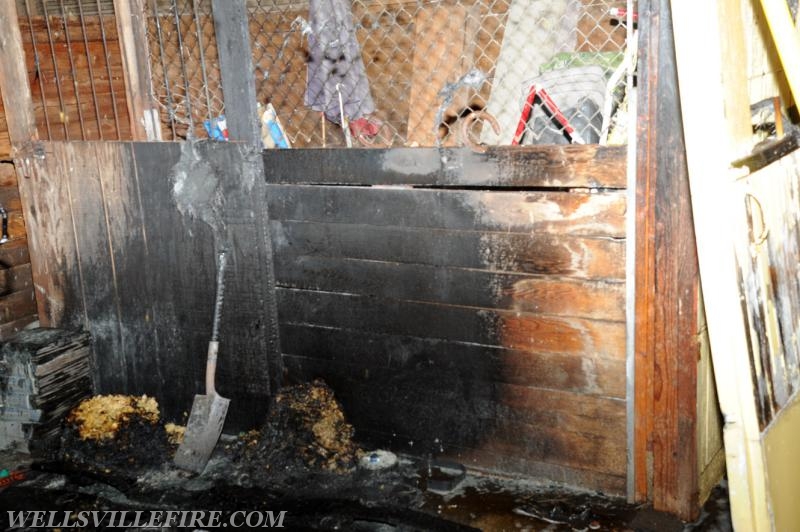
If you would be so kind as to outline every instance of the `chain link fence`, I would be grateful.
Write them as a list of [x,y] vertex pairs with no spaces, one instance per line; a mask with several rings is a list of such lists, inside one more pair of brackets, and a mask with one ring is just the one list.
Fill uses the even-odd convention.
[[212,128],[212,120],[224,113],[223,99],[213,20],[211,14],[211,0],[146,0],[145,5],[146,32],[150,57],[153,93],[160,112],[162,138],[169,140],[207,137]]
[[[257,100],[263,121],[266,147],[404,146],[497,145],[548,143],[624,143],[625,135],[615,131],[613,115],[625,112],[623,71],[632,67],[625,59],[631,1],[615,0],[247,0]],[[214,127],[224,111],[210,0],[148,0],[146,12],[154,91],[161,110],[164,138],[221,136]]]

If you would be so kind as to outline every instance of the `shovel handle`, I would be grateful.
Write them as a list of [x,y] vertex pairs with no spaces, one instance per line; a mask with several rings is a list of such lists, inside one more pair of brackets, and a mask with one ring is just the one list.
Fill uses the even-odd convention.
[[215,386],[215,378],[217,362],[217,358],[219,343],[218,341],[209,341],[207,356],[206,375],[205,377],[206,381],[206,395],[212,395],[216,393]]

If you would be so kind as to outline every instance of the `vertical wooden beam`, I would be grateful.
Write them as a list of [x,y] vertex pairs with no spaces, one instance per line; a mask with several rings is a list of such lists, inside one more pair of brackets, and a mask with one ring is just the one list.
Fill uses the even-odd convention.
[[158,110],[153,106],[153,99],[151,82],[152,78],[146,32],[143,0],[114,0],[115,15],[123,61],[123,69],[126,91],[128,112],[131,122],[131,132],[134,141],[162,140]]
[[669,0],[650,0],[639,4],[640,40],[637,180],[637,242],[635,374],[635,498],[639,500],[653,500],[654,508],[676,514],[687,521],[699,514],[698,484],[696,387],[700,346],[698,340],[698,270],[678,93]]
[[0,85],[11,144],[19,146],[38,139],[28,75],[26,71],[26,63],[19,25],[18,15],[15,2],[2,2],[0,6]]
[[260,127],[257,114],[254,72],[252,58],[247,11],[244,0],[212,0],[213,17],[217,42],[225,107],[225,114],[230,140],[241,141],[261,147]]

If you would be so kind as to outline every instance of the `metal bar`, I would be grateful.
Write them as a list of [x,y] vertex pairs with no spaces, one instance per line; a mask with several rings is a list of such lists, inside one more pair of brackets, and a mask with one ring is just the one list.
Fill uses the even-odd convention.
[[52,139],[51,127],[47,111],[46,99],[44,89],[43,78],[41,70],[41,65],[40,58],[36,44],[36,39],[32,27],[33,23],[30,9],[29,0],[25,0],[25,8],[34,56],[34,62],[36,70],[35,77],[38,81],[40,92],[40,96],[47,134],[47,139]]
[[207,74],[205,62],[205,58],[202,34],[198,12],[197,0],[193,0],[193,8],[200,58],[201,70],[207,107],[207,114],[206,118],[210,119],[213,115]]
[[[64,101],[61,89],[61,84],[53,40],[53,36],[46,5],[45,0],[41,0],[42,10],[46,25],[48,36],[48,40],[51,52],[51,57],[53,62],[55,81],[59,101],[61,122],[64,129],[65,140],[69,140],[69,132],[67,122],[68,116],[64,107]],[[47,113],[47,108],[45,107],[44,112]]]
[[[626,272],[626,304],[625,308],[626,324],[626,434],[627,447],[626,456],[627,471],[626,486],[628,502],[633,503],[636,498],[636,375],[636,242],[637,228],[636,217],[638,208],[628,208],[626,214],[625,268]],[[637,206],[637,111],[638,107],[633,89],[633,64],[627,73],[626,88],[629,109],[626,185],[626,205]],[[628,19],[626,30],[626,47],[638,47],[638,36],[634,34],[632,20]],[[633,12],[633,0],[627,0],[628,14]]]
[[99,139],[105,141],[102,128],[102,118],[100,112],[100,107],[98,102],[90,51],[89,52],[88,40],[82,2],[78,2],[79,14],[84,43],[85,52],[87,57],[87,64],[89,73],[90,83],[95,111],[95,116],[97,123]]
[[120,122],[117,107],[117,100],[113,85],[113,77],[109,59],[110,55],[108,49],[104,18],[101,7],[100,0],[96,0],[96,4],[100,23],[101,33],[105,58],[106,67],[111,98],[115,125],[117,136],[117,140],[123,140],[121,135]]
[[59,0],[60,14],[67,46],[67,52],[70,64],[70,69],[73,80],[73,87],[75,94],[75,99],[81,132],[81,140],[87,140],[85,122],[83,116],[83,112],[81,108],[81,101],[79,93],[80,92],[77,79],[77,74],[74,61],[69,34],[69,29],[63,3],[63,0]]
[[175,110],[170,88],[167,68],[165,60],[165,54],[163,42],[163,34],[159,18],[157,2],[152,2],[153,12],[156,25],[158,38],[160,59],[163,72],[163,82],[166,90],[168,113],[173,140],[176,138],[175,117]]
[[195,135],[189,82],[183,50],[183,42],[180,19],[178,12],[177,0],[172,0],[173,11],[176,27],[176,33],[178,41],[178,50],[184,87],[184,99],[187,111],[189,122],[189,130],[187,133],[187,138],[191,138]]

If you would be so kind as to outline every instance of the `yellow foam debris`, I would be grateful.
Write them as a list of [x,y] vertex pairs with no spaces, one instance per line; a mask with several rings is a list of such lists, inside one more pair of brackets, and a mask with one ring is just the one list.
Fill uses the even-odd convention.
[[182,425],[178,425],[170,422],[165,425],[165,429],[167,436],[169,442],[174,445],[180,445],[183,441],[185,435],[186,427]]
[[115,438],[119,428],[135,417],[153,424],[158,423],[160,414],[157,401],[153,398],[144,395],[140,396],[116,395],[98,395],[82,402],[67,416],[67,421],[76,427],[82,440],[92,440],[96,441]]

